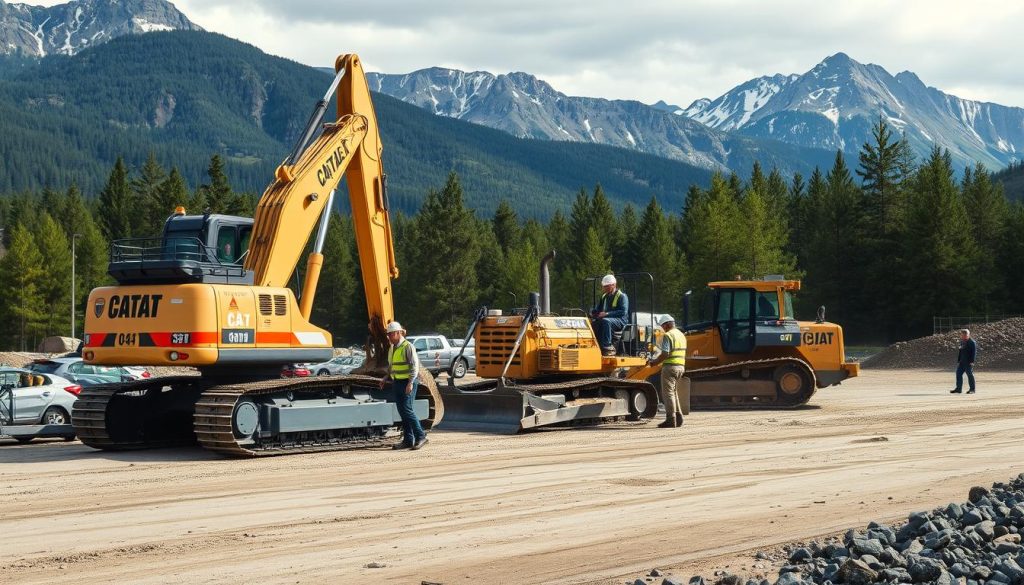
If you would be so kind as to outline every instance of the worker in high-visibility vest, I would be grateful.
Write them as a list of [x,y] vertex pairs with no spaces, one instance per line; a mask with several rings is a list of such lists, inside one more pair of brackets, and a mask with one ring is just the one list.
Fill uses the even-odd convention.
[[685,371],[685,361],[687,342],[684,333],[675,327],[674,318],[670,315],[665,315],[658,321],[664,333],[660,347],[661,353],[657,358],[650,361],[650,365],[661,365],[661,398],[666,410],[666,420],[660,424],[658,428],[675,428],[683,425],[683,415],[690,412],[690,397],[689,386],[683,379]]
[[415,346],[404,337],[405,330],[398,321],[391,321],[385,329],[391,346],[388,353],[389,371],[387,376],[381,383],[382,387],[386,380],[391,380],[394,401],[402,420],[403,432],[403,440],[392,448],[418,450],[427,443],[426,435],[414,410],[414,402],[418,386],[419,362]]

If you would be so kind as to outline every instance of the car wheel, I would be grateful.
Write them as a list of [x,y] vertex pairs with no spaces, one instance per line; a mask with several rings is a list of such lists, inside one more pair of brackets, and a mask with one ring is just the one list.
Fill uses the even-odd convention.
[[27,437],[22,436],[18,437],[14,437],[16,441],[23,444],[31,442],[33,439],[33,437]]
[[325,369],[321,369],[315,374],[319,377],[320,376],[327,376],[330,374],[329,370]]
[[47,408],[42,417],[42,424],[53,425],[59,425],[70,424],[70,417],[62,407],[52,406]]
[[459,358],[453,367],[450,373],[451,376],[457,379],[461,379],[466,375],[468,368],[468,362],[463,358]]

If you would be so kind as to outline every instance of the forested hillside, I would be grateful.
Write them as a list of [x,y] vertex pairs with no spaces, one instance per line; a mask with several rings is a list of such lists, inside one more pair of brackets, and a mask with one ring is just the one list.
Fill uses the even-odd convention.
[[[924,161],[914,162],[904,141],[898,141],[881,121],[852,170],[838,153],[832,168],[789,177],[755,167],[749,177],[715,175],[706,188],[694,184],[682,198],[649,198],[641,205],[627,204],[618,214],[602,186],[577,191],[569,213],[555,212],[549,221],[523,217],[529,203],[505,198],[492,214],[477,211],[468,203],[471,178],[452,173],[426,190],[416,213],[393,217],[400,277],[395,284],[397,317],[414,332],[432,329],[462,335],[476,306],[507,307],[536,288],[538,261],[547,250],[558,250],[553,281],[553,309],[579,307],[580,279],[609,271],[649,271],[656,279],[656,309],[679,314],[684,290],[693,289],[698,307],[707,281],[778,274],[804,279],[797,316],[812,318],[817,305],[826,305],[829,319],[844,325],[848,342],[885,342],[931,333],[933,315],[1021,313],[1024,309],[1024,205],[1007,201],[1000,184],[979,164],[957,182],[949,155],[937,149]],[[96,200],[85,199],[77,188],[34,192],[0,200],[0,225],[5,225],[7,254],[0,262],[0,319],[9,325],[0,331],[0,348],[30,348],[43,336],[69,332],[71,238],[77,237],[76,303],[81,311],[88,290],[109,280],[105,275],[107,242],[115,238],[159,234],[162,219],[175,204],[234,213],[249,213],[256,199],[233,191],[218,155],[209,160],[206,181],[197,189],[189,189],[176,169],[167,170],[153,156],[136,172],[117,162]],[[350,221],[341,214],[330,223],[314,320],[334,333],[337,344],[359,342],[365,333],[365,312]]]
[[[8,59],[0,77],[0,119],[5,123],[0,138],[0,193],[49,188],[65,190],[75,183],[89,198],[100,190],[116,158],[123,157],[129,170],[141,168],[150,152],[166,167],[175,166],[186,183],[194,187],[202,182],[211,153],[220,155],[228,178],[238,191],[261,193],[330,82],[322,71],[265,54],[254,47],[222,36],[205,32],[175,31],[123,37],[72,56],[49,56],[37,62]],[[525,215],[544,217],[565,206],[579,187],[600,182],[617,208],[627,201],[638,203],[654,195],[664,199],[681,196],[692,182],[706,184],[711,173],[685,164],[613,147],[517,139],[504,133],[455,120],[441,118],[378,93],[374,101],[383,136],[390,189],[398,208],[411,212],[418,208],[428,188],[442,183],[451,170],[462,175],[471,206],[491,213],[501,198],[529,203],[520,208]]]

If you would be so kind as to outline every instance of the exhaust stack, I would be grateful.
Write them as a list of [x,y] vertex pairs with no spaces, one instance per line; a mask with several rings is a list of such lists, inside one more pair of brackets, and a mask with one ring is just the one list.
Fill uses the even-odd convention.
[[556,252],[553,250],[546,255],[541,260],[539,280],[540,296],[540,314],[550,314],[550,277],[549,266],[556,256]]

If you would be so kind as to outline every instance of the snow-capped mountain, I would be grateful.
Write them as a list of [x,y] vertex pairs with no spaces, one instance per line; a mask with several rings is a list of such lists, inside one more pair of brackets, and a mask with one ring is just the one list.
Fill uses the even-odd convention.
[[589,142],[618,146],[683,161],[703,168],[747,170],[756,158],[768,166],[776,165],[782,170],[803,170],[831,156],[788,147],[773,140],[750,139],[712,129],[685,116],[674,115],[680,108],[663,103],[656,107],[633,101],[567,96],[536,77],[525,73],[497,75],[486,72],[469,72],[440,68],[430,68],[403,75],[368,73],[371,89],[419,106],[438,114],[496,128],[524,138]]
[[166,0],[73,0],[65,4],[46,7],[23,4],[10,4],[0,0],[0,54],[42,57],[51,54],[72,55],[83,49],[123,35],[165,30],[202,30]]
[[763,107],[769,100],[780,92],[787,86],[798,79],[797,75],[776,75],[771,77],[760,77],[738,86],[726,94],[713,101],[706,98],[696,100],[687,109],[673,112],[685,115],[710,127],[726,131],[738,129],[747,123],[752,115]]
[[935,144],[950,151],[959,167],[980,161],[992,169],[1002,168],[1011,161],[1020,160],[1024,145],[1024,109],[963,99],[927,86],[912,72],[905,71],[893,76],[879,65],[858,63],[842,52],[829,57],[804,74],[758,78],[740,85],[715,100],[699,99],[679,114],[715,128],[754,137],[771,138],[796,145],[837,150],[854,155],[870,137],[871,128],[881,117],[898,132],[905,132],[916,153],[923,157]]

